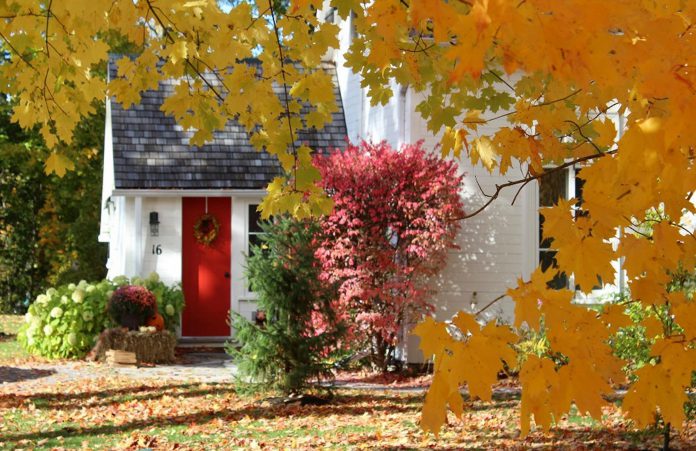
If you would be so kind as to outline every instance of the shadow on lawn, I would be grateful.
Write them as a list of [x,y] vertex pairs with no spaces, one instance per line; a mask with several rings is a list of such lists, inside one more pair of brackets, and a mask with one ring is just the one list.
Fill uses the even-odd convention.
[[29,395],[18,395],[12,394],[0,395],[0,408],[20,407],[27,401],[35,403],[37,409],[78,409],[102,406],[124,402],[154,400],[165,396],[186,397],[204,396],[209,394],[234,393],[234,389],[230,385],[209,383],[206,388],[199,388],[201,384],[176,384],[157,386],[143,385],[132,387],[117,389],[76,393],[36,393]]
[[[269,407],[251,404],[236,408],[202,411],[194,414],[154,416],[146,420],[138,420],[116,425],[100,425],[83,428],[72,425],[51,431],[29,433],[3,436],[4,444],[11,446],[27,440],[36,441],[56,439],[60,436],[64,439],[103,436],[124,436],[133,432],[170,427],[176,425],[202,425],[220,417],[232,429],[239,420],[271,420],[290,417],[296,418],[313,415],[327,418],[338,415],[359,417],[368,414],[376,417],[382,413],[411,413],[415,416],[420,410],[422,400],[418,397],[378,396],[361,395],[357,396],[348,396],[335,397],[334,404],[299,408],[283,406],[273,406]],[[466,431],[466,423],[450,426],[461,430],[454,446],[443,442],[438,448],[444,450],[467,449],[481,449],[483,443],[486,448],[492,447],[499,448],[540,447],[544,449],[607,449],[622,443],[632,449],[631,444],[635,445],[635,440],[628,431],[601,427],[581,430],[554,427],[548,435],[533,431],[526,439],[520,439],[518,430],[484,429],[477,429],[472,437]],[[366,437],[353,433],[343,445],[361,444]],[[355,404],[367,400],[389,402],[385,405]],[[660,438],[658,434],[654,436],[643,436],[641,442],[645,446],[651,439]],[[493,402],[489,408],[502,407],[500,402]],[[502,401],[503,405],[510,401]]]
[[[56,373],[54,370],[38,369],[30,369],[5,366],[0,366],[0,383],[11,382],[18,382],[28,380],[44,378]],[[0,397],[0,404],[2,401],[2,397],[7,396],[4,395]],[[16,395],[8,395],[14,397]]]
[[[303,407],[291,406],[262,406],[256,403],[252,403],[238,408],[209,409],[192,414],[153,416],[146,420],[138,420],[115,425],[101,425],[90,427],[84,427],[66,426],[57,430],[10,435],[3,436],[5,444],[17,443],[27,439],[33,441],[54,439],[61,437],[65,438],[108,435],[119,435],[141,430],[179,425],[204,424],[216,418],[221,418],[231,425],[243,419],[262,420],[270,420],[291,416],[295,418],[313,415],[328,417],[334,415],[360,416],[377,412],[392,413],[404,413],[411,412],[415,415],[420,411],[421,399],[417,397],[407,399],[400,397],[359,395],[355,396],[348,395],[335,397],[333,403],[322,406]],[[376,401],[389,402],[389,404],[374,405]],[[372,401],[366,404],[356,404],[366,401]]]

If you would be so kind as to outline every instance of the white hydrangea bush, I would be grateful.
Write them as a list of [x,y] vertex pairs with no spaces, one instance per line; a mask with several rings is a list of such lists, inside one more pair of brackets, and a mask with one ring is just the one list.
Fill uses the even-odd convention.
[[183,294],[179,285],[168,286],[161,282],[158,274],[154,273],[145,279],[135,278],[131,281],[126,277],[122,276],[94,283],[82,281],[48,289],[45,293],[39,294],[29,308],[18,334],[18,341],[30,353],[50,358],[81,358],[93,347],[100,333],[107,328],[116,326],[107,313],[107,303],[114,290],[122,286],[131,284],[145,286],[156,296],[159,313],[164,317],[167,328],[174,330],[179,324],[184,304]]

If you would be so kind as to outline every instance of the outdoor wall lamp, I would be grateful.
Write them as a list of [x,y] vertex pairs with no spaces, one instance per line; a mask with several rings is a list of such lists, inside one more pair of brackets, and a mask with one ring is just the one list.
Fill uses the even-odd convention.
[[154,211],[149,213],[149,219],[150,233],[152,237],[155,237],[159,235],[159,226],[160,222],[159,221],[158,212]]

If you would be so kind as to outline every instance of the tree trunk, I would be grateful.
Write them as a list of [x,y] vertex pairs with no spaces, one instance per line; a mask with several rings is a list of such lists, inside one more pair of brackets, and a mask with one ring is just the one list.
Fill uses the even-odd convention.
[[670,441],[670,423],[666,423],[664,427],[664,430],[663,434],[664,438],[662,450],[665,451],[669,451],[670,449],[670,445],[669,447]]
[[387,343],[380,334],[377,334],[372,337],[371,356],[372,365],[381,372],[386,372],[388,362],[386,352],[388,347]]

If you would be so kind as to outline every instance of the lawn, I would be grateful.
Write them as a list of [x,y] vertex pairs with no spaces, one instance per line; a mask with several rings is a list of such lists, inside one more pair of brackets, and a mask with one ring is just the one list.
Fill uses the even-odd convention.
[[6,315],[0,314],[0,362],[15,359],[22,359],[28,357],[27,353],[17,344],[15,337],[17,332],[23,320],[23,316],[15,315]]
[[[462,420],[450,415],[447,426],[439,437],[423,434],[418,425],[424,395],[422,391],[401,389],[380,378],[362,378],[366,382],[384,385],[380,390],[338,389],[329,404],[318,406],[287,405],[271,399],[271,394],[245,395],[237,393],[233,385],[130,378],[115,376],[49,383],[35,378],[26,383],[0,384],[0,449],[107,449],[152,450],[265,449],[520,449],[534,448],[547,449],[658,449],[661,443],[661,431],[633,432],[615,407],[606,408],[604,421],[600,423],[573,413],[563,419],[549,435],[536,431],[523,440],[519,436],[519,397],[514,381],[503,386],[514,390],[498,391],[492,402],[469,401]],[[696,425],[690,423],[684,432],[673,436],[674,448],[691,449],[696,441]],[[14,356],[7,360],[0,355],[0,369],[15,366],[30,367],[35,360]],[[18,317],[1,316],[1,331],[12,334],[17,330]],[[0,342],[0,353],[21,352],[12,338]],[[360,374],[351,381],[360,382]]]
[[[657,448],[661,438],[658,431],[635,433],[629,431],[615,408],[606,409],[604,425],[572,414],[563,420],[551,434],[534,433],[524,440],[518,437],[518,396],[499,396],[491,402],[470,402],[462,421],[449,417],[450,426],[437,438],[420,432],[418,421],[423,394],[418,392],[389,390],[374,391],[341,389],[337,391],[331,403],[323,406],[284,405],[271,402],[263,396],[241,396],[232,385],[171,383],[165,381],[112,378],[60,384],[38,388],[0,391],[0,449],[106,448],[129,449],[358,449],[362,448],[413,449],[423,448],[454,449],[484,448],[525,449],[529,447],[551,448]],[[695,429],[690,427],[674,444],[684,448],[693,441]]]

